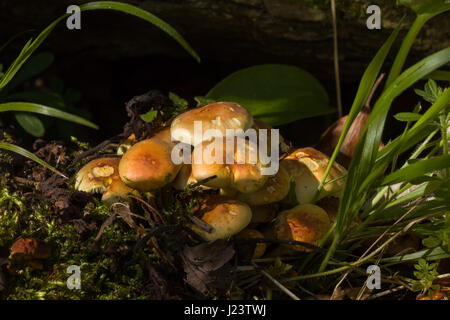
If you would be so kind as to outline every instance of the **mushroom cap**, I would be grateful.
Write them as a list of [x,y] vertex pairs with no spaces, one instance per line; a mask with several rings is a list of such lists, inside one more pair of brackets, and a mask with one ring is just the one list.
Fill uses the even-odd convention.
[[152,136],[152,138],[154,138],[162,140],[171,144],[175,144],[176,142],[172,140],[170,131],[170,127],[165,127],[167,128],[162,129]]
[[118,167],[120,160],[119,158],[100,158],[91,161],[84,165],[76,174],[75,187],[76,190],[82,191],[90,193],[101,193],[105,192],[107,188],[111,183],[114,179],[119,179]]
[[217,129],[225,138],[226,134],[226,129],[241,129],[245,131],[251,127],[253,123],[253,118],[248,111],[237,103],[229,102],[215,102],[202,107],[190,110],[181,114],[175,118],[172,122],[170,130],[173,139],[192,145],[196,145],[202,142],[203,137],[194,137],[194,121],[201,121],[203,132],[210,129]]
[[[281,165],[286,169],[289,175],[295,179],[296,186],[295,190],[298,202],[301,204],[312,202],[319,185],[324,176],[327,166],[329,162],[329,158],[324,154],[310,147],[295,150],[281,161]],[[324,186],[318,197],[320,199],[330,195],[338,195],[343,188],[346,179],[339,179],[332,183],[326,184]],[[336,179],[346,174],[346,169],[336,162],[334,162],[327,177],[326,182]]]
[[227,239],[243,230],[250,223],[252,215],[251,209],[248,205],[237,200],[218,196],[207,198],[200,206],[195,215],[213,228],[212,232],[208,232],[195,225],[192,226],[192,230],[202,237],[205,241],[214,241],[218,239]]
[[276,175],[269,177],[267,181],[263,187],[256,191],[252,193],[242,193],[238,194],[237,198],[242,201],[245,202],[251,206],[260,206],[269,204],[277,202],[281,200],[287,196],[289,191],[290,185],[290,178],[286,170],[282,167],[280,167]]
[[[243,193],[249,193],[254,192],[263,187],[269,176],[261,174],[264,166],[259,160],[257,146],[255,146],[245,139],[240,137],[234,137],[234,148],[226,148],[226,138],[218,138],[218,143],[222,143],[222,155],[215,156],[216,149],[210,145],[211,141],[205,141],[195,147],[194,150],[192,165],[192,174],[195,180],[200,181],[206,179],[215,175],[216,177],[204,183],[204,185],[213,188],[235,189]],[[251,153],[256,154],[256,162],[253,162],[250,156]],[[209,164],[206,160],[211,154],[212,160]],[[231,158],[233,163],[227,163],[227,158]],[[243,150],[239,146],[244,146]]]
[[[264,235],[260,232],[255,229],[246,228],[237,234],[235,237],[244,239],[247,238],[253,238],[257,239],[260,238],[264,238]],[[267,243],[265,243],[259,242],[258,244],[257,242],[253,253],[252,259],[257,259],[264,255],[265,252],[267,247]]]
[[141,191],[150,191],[158,189],[173,181],[181,168],[181,165],[177,165],[172,162],[171,156],[172,144],[157,138],[151,138],[139,142],[132,146],[124,155],[120,161],[119,166],[119,171],[120,177],[124,183],[128,186]]
[[75,187],[77,190],[92,193],[103,193],[102,197],[102,201],[108,204],[110,204],[120,199],[128,200],[127,195],[132,193],[137,196],[139,196],[138,192],[127,186],[123,182],[120,178],[118,168],[120,160],[119,158],[100,158],[91,161],[84,166],[76,175]]
[[[330,221],[326,212],[318,206],[311,204],[304,204],[302,205],[298,205],[291,209],[281,212],[278,216],[275,223],[275,232],[278,239],[283,240],[292,240],[304,242],[317,245],[318,243],[328,231],[330,226]],[[289,247],[297,251],[310,251],[312,250],[300,245],[289,245]]]

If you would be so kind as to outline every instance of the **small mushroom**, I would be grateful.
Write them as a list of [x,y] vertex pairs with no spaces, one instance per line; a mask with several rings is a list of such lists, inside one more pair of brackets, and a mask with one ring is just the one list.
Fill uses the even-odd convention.
[[[326,212],[318,206],[311,204],[305,204],[301,205],[298,205],[291,209],[281,212],[278,216],[275,222],[275,232],[278,239],[283,240],[292,240],[304,242],[315,245],[320,241],[330,228],[330,221]],[[310,249],[300,245],[288,245],[289,248],[298,251],[312,251]]]
[[76,175],[75,188],[77,190],[92,193],[102,193],[102,199],[105,203],[110,204],[121,199],[127,200],[129,194],[139,195],[137,191],[125,185],[120,178],[118,169],[120,160],[119,158],[99,158],[89,162],[80,169]]
[[[295,179],[295,191],[297,200],[300,204],[311,203],[313,200],[318,187],[324,175],[330,159],[324,154],[310,147],[295,150],[281,161],[281,166],[285,168],[290,176]],[[318,197],[320,199],[331,195],[338,196],[344,185],[346,179],[340,178],[346,174],[347,170],[336,162],[334,162],[325,182],[329,182],[335,180],[334,182],[325,184]]]
[[[202,107],[190,110],[179,115],[173,120],[170,128],[172,139],[195,146],[203,141],[203,134],[201,137],[195,136],[194,127],[196,120],[201,124],[203,133],[210,129],[218,130],[216,131],[222,137],[226,137],[226,129],[241,129],[245,131],[251,127],[253,123],[253,118],[248,111],[237,103],[227,102],[215,102]],[[213,135],[213,137],[218,135]]]
[[286,197],[289,191],[290,183],[290,178],[287,172],[284,168],[280,167],[276,175],[269,177],[267,181],[263,187],[256,191],[252,193],[239,193],[236,198],[252,206],[260,206],[269,204],[277,202],[281,200]]
[[121,156],[133,145],[137,142],[136,138],[134,133],[133,133],[126,139],[120,142],[120,143],[117,150],[117,155]]
[[182,166],[173,163],[171,157],[172,144],[157,138],[151,138],[139,142],[132,146],[123,156],[119,164],[119,171],[120,177],[124,183],[128,186],[144,192],[155,190],[161,188],[174,180]]
[[[195,147],[194,150],[192,165],[192,175],[195,180],[200,181],[214,176],[216,177],[204,183],[204,185],[213,188],[229,188],[237,190],[242,193],[251,193],[256,191],[263,187],[269,176],[263,174],[262,170],[264,166],[259,160],[257,149],[258,148],[245,139],[240,137],[234,137],[234,148],[226,148],[226,138],[219,139],[219,143],[222,143],[222,155],[215,156],[216,149],[210,147],[211,142],[205,141]],[[249,156],[252,154],[256,155],[256,161]],[[205,161],[209,156],[212,161]],[[245,146],[242,148],[237,146]],[[226,160],[231,159],[231,161]]]
[[[255,229],[246,228],[236,235],[235,237],[239,239],[253,239],[264,238],[264,235],[260,232]],[[259,242],[258,244],[257,242],[253,252],[252,259],[257,259],[264,255],[265,252],[267,247],[267,243]]]
[[238,233],[248,226],[251,220],[252,214],[250,207],[248,205],[237,200],[219,196],[214,196],[208,198],[202,202],[199,209],[194,214],[212,228],[211,233],[196,225],[192,225],[192,230],[202,237],[205,240],[211,242],[220,239],[227,239]]

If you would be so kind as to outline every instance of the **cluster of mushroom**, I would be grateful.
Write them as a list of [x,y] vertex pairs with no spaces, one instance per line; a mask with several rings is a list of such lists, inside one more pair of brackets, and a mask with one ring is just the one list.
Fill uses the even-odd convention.
[[[182,113],[173,120],[170,126],[148,139],[138,142],[132,137],[119,147],[118,153],[122,158],[102,158],[91,161],[80,170],[76,177],[76,188],[82,191],[103,193],[102,200],[110,204],[121,198],[126,200],[131,193],[139,196],[139,192],[151,192],[171,184],[176,190],[184,190],[194,184],[200,185],[204,188],[220,190],[217,195],[212,195],[205,199],[193,214],[210,226],[212,230],[206,230],[193,223],[192,229],[207,241],[237,237],[263,238],[267,226],[272,227],[273,234],[280,240],[293,240],[317,244],[328,230],[335,215],[335,203],[345,181],[339,178],[346,174],[346,169],[334,162],[323,189],[316,199],[324,204],[322,208],[312,203],[318,186],[324,175],[329,160],[326,155],[310,147],[296,149],[281,160],[279,170],[273,175],[264,175],[265,165],[258,156],[256,162],[248,160],[248,152],[254,147],[245,136],[232,136],[234,143],[232,148],[226,148],[230,128],[240,133],[252,128],[258,131],[262,129],[272,129],[270,126],[253,118],[247,110],[238,104],[230,102],[217,102]],[[173,148],[181,143],[191,151],[191,160],[197,154],[213,153],[215,159],[219,158],[224,161],[206,161],[202,156],[200,161],[176,164],[172,159]],[[219,135],[223,144],[223,154],[218,157],[207,147],[212,138],[219,139]],[[291,180],[295,180],[295,196],[298,204],[293,207],[289,203],[288,194],[292,185]],[[203,131],[216,132],[211,136],[196,136],[194,122],[200,123]],[[264,254],[264,247],[258,246],[253,257],[258,257]],[[289,150],[280,136],[279,147],[283,152]],[[308,249],[302,246],[291,246],[290,249],[303,251]],[[277,213],[279,206],[290,209]]]

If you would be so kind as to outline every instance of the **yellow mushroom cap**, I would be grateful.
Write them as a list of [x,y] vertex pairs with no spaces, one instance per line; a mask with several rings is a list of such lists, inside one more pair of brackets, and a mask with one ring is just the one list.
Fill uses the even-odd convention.
[[[249,193],[257,191],[264,186],[269,176],[261,174],[264,166],[260,161],[258,153],[257,146],[252,145],[248,140],[240,137],[234,137],[234,148],[227,148],[227,143],[225,138],[217,138],[217,145],[222,144],[222,155],[216,155],[215,145],[215,141],[205,141],[194,147],[192,166],[192,177],[199,182],[215,175],[216,177],[204,183],[204,185],[213,188],[235,189],[243,193]],[[256,159],[251,158],[251,154],[256,155]],[[231,159],[231,163],[227,163],[227,159]],[[210,156],[210,163],[206,160]]]
[[269,177],[267,181],[263,187],[256,191],[252,193],[242,193],[238,194],[237,198],[242,201],[252,206],[260,206],[268,204],[277,202],[281,200],[286,197],[289,191],[290,184],[288,172],[282,167],[280,167],[276,175]]
[[180,169],[181,165],[174,164],[171,159],[172,144],[157,138],[151,138],[139,142],[131,147],[123,156],[119,164],[119,173],[122,180],[126,185],[141,191],[150,191],[158,189],[166,185],[174,180]]
[[245,131],[251,127],[253,123],[253,118],[248,111],[237,103],[229,102],[215,102],[202,107],[190,110],[179,115],[172,121],[171,128],[171,134],[173,139],[192,145],[196,145],[202,142],[203,137],[194,137],[194,122],[197,121],[201,122],[203,132],[212,129],[218,130],[222,137],[226,137],[226,129],[241,129]]
[[[281,165],[286,169],[289,175],[295,179],[296,188],[295,189],[297,199],[300,204],[311,203],[319,185],[324,176],[327,167],[330,159],[324,154],[312,148],[308,147],[295,150],[281,161]],[[325,184],[317,199],[321,199],[329,195],[338,195],[343,188],[345,181],[346,180],[342,178],[331,183]],[[337,163],[334,162],[327,177],[326,182],[339,178],[346,174],[346,169]]]
[[[249,238],[253,238],[257,239],[260,238],[264,238],[264,235],[260,232],[255,229],[246,228],[240,232],[236,235],[236,238],[243,238],[241,239]],[[257,259],[264,255],[265,252],[267,247],[267,243],[259,242],[258,244],[257,242],[253,253],[252,259]]]
[[134,193],[137,197],[139,194],[134,190],[125,185],[120,178],[118,168],[120,160],[119,158],[100,158],[91,161],[81,168],[76,176],[75,187],[77,190],[91,193],[103,193],[102,200],[103,201],[110,204],[119,199],[127,199],[128,194]]
[[206,241],[214,241],[218,239],[227,239],[243,230],[250,223],[252,215],[250,207],[246,204],[236,200],[218,196],[214,196],[206,199],[201,205],[199,210],[194,214],[213,228],[211,233],[208,232],[195,225],[191,228]]
[[[328,231],[330,226],[330,221],[326,212],[321,208],[312,204],[303,204],[282,212],[278,216],[275,223],[275,232],[278,239],[283,240],[292,240],[304,242],[317,245],[318,243]],[[312,250],[300,245],[290,245],[289,247],[297,251],[310,251]]]

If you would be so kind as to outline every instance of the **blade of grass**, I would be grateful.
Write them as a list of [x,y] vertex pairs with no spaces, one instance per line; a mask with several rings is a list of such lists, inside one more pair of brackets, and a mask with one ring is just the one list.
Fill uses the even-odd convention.
[[[140,8],[124,3],[109,1],[99,1],[84,4],[80,6],[80,11],[99,10],[111,10],[120,11],[143,19],[153,24],[165,32],[173,38],[199,62],[201,61],[198,55],[181,35],[173,28],[165,22],[152,14]],[[6,71],[0,81],[0,90],[6,86],[10,82],[21,67],[49,35],[53,29],[57,26],[57,24],[69,16],[70,14],[66,13],[55,20],[40,33],[34,40],[30,39],[25,45],[19,55]]]
[[39,164],[45,167],[61,176],[65,178],[67,178],[67,177],[52,166],[39,158],[35,155],[27,150],[15,145],[3,142],[0,142],[0,149],[11,151],[21,155],[29,159],[34,161]]
[[67,113],[58,109],[53,108],[33,103],[23,102],[9,102],[0,104],[0,112],[12,111],[21,112],[31,112],[49,116],[58,118],[73,122],[93,128],[98,130],[98,126],[95,124],[78,116]]

